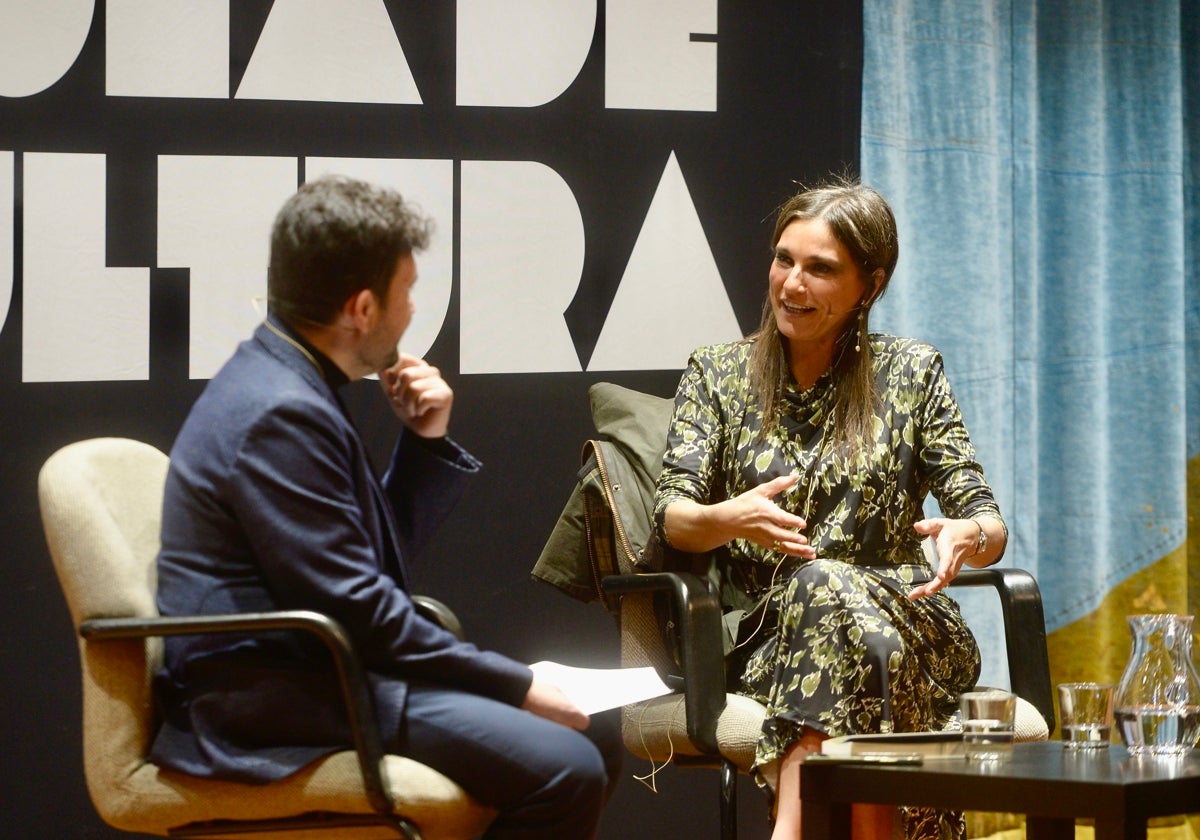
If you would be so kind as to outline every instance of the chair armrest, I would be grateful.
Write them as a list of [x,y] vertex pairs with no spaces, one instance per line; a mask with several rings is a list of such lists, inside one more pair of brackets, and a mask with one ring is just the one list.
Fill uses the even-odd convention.
[[413,595],[411,598],[419,614],[440,626],[452,634],[460,641],[465,641],[465,632],[461,623],[453,611],[442,602],[430,596],[424,595]]
[[951,586],[993,586],[999,595],[1005,631],[1006,646],[1012,691],[1035,706],[1046,721],[1049,731],[1053,732],[1056,725],[1047,649],[1044,614],[1040,590],[1034,577],[1027,571],[1006,566],[980,569],[965,569],[951,582]]
[[90,641],[142,638],[160,636],[262,631],[297,630],[317,636],[331,653],[335,663],[346,708],[347,718],[370,806],[376,813],[390,815],[393,811],[393,802],[383,782],[382,773],[383,750],[372,701],[361,664],[349,636],[335,619],[317,612],[297,610],[257,613],[145,618],[96,618],[83,621],[79,629],[80,635]]
[[670,598],[679,620],[679,637],[687,732],[689,738],[700,751],[719,755],[716,735],[717,721],[725,706],[726,692],[721,626],[721,608],[716,596],[702,578],[690,573],[656,572],[605,576],[601,582],[604,593],[617,596],[638,593],[665,592]]

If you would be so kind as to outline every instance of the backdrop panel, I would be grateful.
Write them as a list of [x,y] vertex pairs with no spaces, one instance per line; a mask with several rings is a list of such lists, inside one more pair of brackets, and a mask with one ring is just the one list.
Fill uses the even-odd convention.
[[[0,2],[0,468],[7,491],[0,522],[7,547],[0,634],[4,679],[4,831],[14,837],[109,837],[87,805],[79,759],[78,656],[38,523],[34,480],[44,458],[69,441],[103,435],[132,436],[166,449],[207,378],[260,318],[268,229],[276,207],[304,178],[333,169],[395,184],[437,217],[435,246],[421,258],[420,317],[404,344],[442,367],[458,394],[452,434],[485,461],[485,470],[417,571],[417,586],[455,606],[472,638],[517,657],[609,665],[617,658],[616,634],[609,617],[530,580],[529,572],[573,484],[581,442],[592,433],[585,390],[600,378],[669,395],[692,345],[739,335],[757,322],[768,266],[769,215],[799,181],[857,165],[862,18],[857,3],[760,2],[753,12],[718,0],[520,0],[485,2],[82,0]],[[630,778],[649,769],[632,762],[603,827],[605,837],[683,836],[716,830],[716,781],[711,774],[669,770],[653,795]],[[371,381],[353,385],[348,403],[378,455],[394,431]],[[743,837],[766,836],[764,804],[747,782]]]

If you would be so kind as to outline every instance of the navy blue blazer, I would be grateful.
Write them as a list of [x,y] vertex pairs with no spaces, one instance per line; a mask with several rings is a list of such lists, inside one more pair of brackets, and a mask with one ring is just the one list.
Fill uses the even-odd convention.
[[[533,678],[527,666],[461,641],[417,613],[409,596],[406,559],[414,555],[460,497],[466,481],[481,465],[450,440],[429,442],[402,432],[382,483],[375,474],[362,441],[318,367],[296,346],[263,324],[206,386],[172,448],[165,490],[158,572],[158,607],[163,615],[215,614],[304,608],[331,615],[346,627],[368,669],[383,737],[399,731],[408,681],[420,681],[479,694],[518,706]],[[254,781],[275,780],[350,742],[331,661],[319,644],[281,632],[265,639],[226,635],[167,638],[156,690],[163,721],[150,753],[154,762],[196,775]]]

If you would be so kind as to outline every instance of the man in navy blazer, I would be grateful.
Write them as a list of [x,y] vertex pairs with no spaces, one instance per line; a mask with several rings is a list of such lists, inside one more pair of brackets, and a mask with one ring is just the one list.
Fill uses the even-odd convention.
[[[413,313],[409,292],[417,276],[413,253],[427,246],[430,226],[395,193],[347,178],[329,177],[307,183],[283,205],[272,229],[267,319],[212,379],[186,419],[172,450],[165,491],[158,573],[158,606],[163,615],[306,609],[329,614],[344,625],[364,658],[386,747],[441,771],[500,814],[488,838],[592,838],[620,763],[620,747],[612,730],[585,736],[590,720],[559,691],[518,662],[461,641],[418,613],[410,599],[407,563],[452,507],[480,463],[446,436],[454,394],[437,369],[396,349]],[[166,638],[164,667],[155,684],[164,719],[151,753],[156,762],[199,776],[255,781],[275,780],[350,742],[331,661],[321,647],[284,633],[265,639],[222,635]],[[338,386],[377,372],[385,396],[403,426],[385,477],[379,481],[338,393]]]

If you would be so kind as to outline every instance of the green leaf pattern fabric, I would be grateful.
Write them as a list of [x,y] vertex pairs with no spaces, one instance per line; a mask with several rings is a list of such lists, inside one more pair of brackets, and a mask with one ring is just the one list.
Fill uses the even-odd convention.
[[[977,460],[936,348],[914,340],[873,333],[870,345],[880,400],[870,445],[856,458],[831,443],[832,379],[828,373],[810,388],[785,387],[778,424],[764,436],[762,411],[748,384],[749,340],[700,348],[692,355],[679,386],[654,508],[661,540],[663,512],[671,502],[685,498],[706,504],[733,497],[778,476],[797,472],[801,479],[775,502],[805,518],[818,560],[805,562],[739,539],[715,551],[714,568],[724,609],[743,614],[734,649],[729,652],[730,684],[768,707],[756,758],[756,768],[778,760],[806,726],[831,735],[880,731],[886,715],[895,731],[941,729],[954,713],[958,694],[975,684],[980,666],[977,645],[955,602],[944,593],[910,602],[906,594],[914,577],[932,575],[913,524],[924,516],[925,498],[932,493],[946,517],[1001,516]],[[945,821],[914,813],[910,820],[934,826]]]

